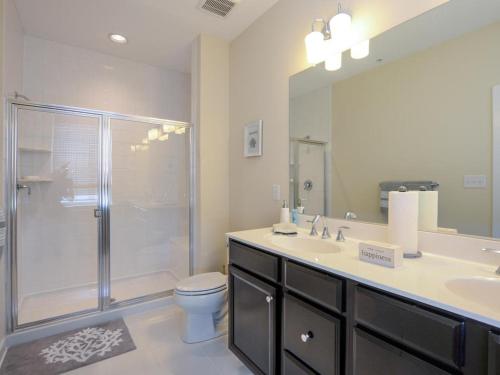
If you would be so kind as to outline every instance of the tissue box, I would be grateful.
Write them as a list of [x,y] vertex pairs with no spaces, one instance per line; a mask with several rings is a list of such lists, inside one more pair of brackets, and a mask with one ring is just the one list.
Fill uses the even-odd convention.
[[402,265],[403,259],[403,252],[400,246],[391,244],[372,241],[365,241],[359,243],[359,260],[387,267],[394,268]]

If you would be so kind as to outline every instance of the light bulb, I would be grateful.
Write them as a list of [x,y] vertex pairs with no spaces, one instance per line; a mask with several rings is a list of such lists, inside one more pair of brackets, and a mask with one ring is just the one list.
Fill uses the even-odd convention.
[[163,132],[166,133],[174,132],[175,130],[175,126],[169,125],[163,125]]
[[175,130],[175,134],[184,134],[185,132],[185,128],[183,127],[179,127]]
[[148,138],[144,138],[143,140],[142,138],[142,144],[146,145],[149,144],[149,139]]
[[305,37],[306,50],[307,52],[307,59],[310,64],[317,64],[325,60],[325,44],[324,37],[323,33],[318,31],[314,31],[310,33]]
[[169,136],[167,133],[163,133],[165,134],[160,135],[158,139],[159,141],[163,141],[168,140]]
[[362,59],[368,56],[369,55],[370,47],[370,41],[371,40],[367,39],[351,47],[351,57],[354,59]]
[[132,152],[136,152],[136,146],[135,145],[131,145],[130,148]]
[[160,134],[160,129],[156,128],[153,128],[148,130],[148,139],[151,141],[158,139],[158,138]]
[[327,43],[325,63],[325,69],[329,71],[336,71],[342,67],[342,51],[337,41],[330,39]]
[[351,22],[352,20],[350,15],[346,13],[339,13],[330,20],[329,25],[331,33],[331,38],[341,45],[342,50],[348,48],[350,41],[351,33]]

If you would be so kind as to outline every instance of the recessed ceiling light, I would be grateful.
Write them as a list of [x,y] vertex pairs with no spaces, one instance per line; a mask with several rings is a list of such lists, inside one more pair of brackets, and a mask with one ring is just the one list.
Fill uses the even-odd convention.
[[120,34],[109,34],[109,38],[112,42],[120,44],[126,44],[128,41],[126,37]]

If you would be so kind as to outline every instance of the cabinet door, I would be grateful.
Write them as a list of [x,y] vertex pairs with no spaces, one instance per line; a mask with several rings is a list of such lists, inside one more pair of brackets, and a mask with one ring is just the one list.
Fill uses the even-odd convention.
[[354,335],[354,375],[387,375],[391,374],[418,375],[444,375],[449,373],[402,350],[386,342],[372,336],[359,328],[355,328]]
[[490,331],[489,336],[489,340],[488,347],[489,345],[488,356],[488,375],[500,375],[500,336]]
[[276,288],[232,266],[230,266],[230,334],[229,343],[230,349],[246,362],[255,372],[265,374],[276,374],[276,368]]

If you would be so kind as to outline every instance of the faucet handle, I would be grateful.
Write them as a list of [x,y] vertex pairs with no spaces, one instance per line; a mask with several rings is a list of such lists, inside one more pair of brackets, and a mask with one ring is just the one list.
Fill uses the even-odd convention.
[[322,239],[327,239],[331,238],[331,237],[328,226],[326,223],[323,228]]
[[338,242],[344,242],[345,240],[344,234],[343,234],[342,230],[345,229],[350,229],[350,227],[346,226],[340,226],[337,233],[336,240]]

